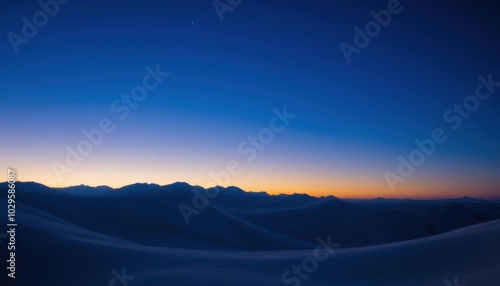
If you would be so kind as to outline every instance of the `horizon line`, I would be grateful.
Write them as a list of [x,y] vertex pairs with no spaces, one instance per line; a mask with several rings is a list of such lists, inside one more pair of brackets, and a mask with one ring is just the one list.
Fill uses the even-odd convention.
[[[381,196],[367,198],[355,197],[339,197],[332,194],[324,196],[320,196],[307,193],[297,193],[297,192],[288,194],[286,193],[273,194],[266,191],[248,191],[240,187],[233,185],[224,186],[218,185],[211,187],[205,187],[198,185],[193,185],[187,182],[180,181],[176,181],[170,184],[162,185],[157,183],[139,182],[123,185],[119,187],[112,187],[108,185],[97,185],[93,186],[84,184],[66,186],[62,187],[56,187],[50,186],[46,184],[35,181],[17,181],[14,183],[33,183],[45,186],[45,187],[53,189],[65,189],[67,188],[83,186],[91,188],[106,187],[111,189],[116,190],[129,186],[140,184],[155,185],[159,187],[164,187],[173,185],[179,183],[186,184],[192,187],[196,187],[204,189],[217,188],[215,187],[227,188],[234,187],[239,189],[246,193],[265,193],[271,196],[288,195],[306,195],[312,197],[319,198],[323,198],[334,197],[343,200],[401,200],[399,201],[408,200],[421,201],[444,200],[470,199],[479,200],[500,200],[500,197],[477,197],[468,195],[459,197],[438,197],[418,198],[404,197],[406,198],[383,197],[379,197]],[[8,180],[0,183],[3,184],[8,184]]]

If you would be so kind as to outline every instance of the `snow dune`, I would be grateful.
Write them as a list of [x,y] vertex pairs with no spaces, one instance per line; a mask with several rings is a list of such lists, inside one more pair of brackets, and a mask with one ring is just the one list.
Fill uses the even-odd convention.
[[[475,285],[496,286],[500,280],[500,219],[471,225],[466,219],[472,210],[459,204],[442,203],[442,207],[467,226],[451,231],[398,242],[373,244],[389,234],[392,226],[401,231],[413,232],[411,228],[400,228],[400,219],[390,219],[395,209],[383,207],[381,213],[333,198],[319,199],[303,197],[269,197],[260,193],[231,205],[231,197],[241,200],[246,193],[234,192],[215,201],[194,220],[192,225],[186,226],[178,215],[176,205],[192,195],[177,187],[166,190],[150,185],[147,193],[138,193],[130,187],[126,195],[80,196],[56,193],[49,189],[42,193],[25,192],[20,194],[17,204],[18,229],[17,234],[17,285],[175,285],[350,285],[446,285],[446,280],[453,285],[455,277],[459,285],[470,286]],[[331,239],[340,238],[348,242],[349,237],[358,243],[366,242],[367,246],[358,247],[342,244],[323,261],[306,265],[314,256],[318,236],[325,241],[330,234]],[[473,213],[483,216],[496,213],[498,207],[489,203],[476,204]],[[426,217],[434,213],[435,202],[430,209],[420,205],[416,208],[423,216],[412,217],[417,220],[424,218],[427,224],[433,220]],[[282,276],[294,265],[301,266],[301,274],[288,273],[284,282]],[[129,279],[122,284],[113,280],[123,270]],[[402,219],[411,218],[412,211],[399,213]],[[5,213],[5,198],[0,198],[0,211]],[[449,220],[440,215],[440,226]],[[0,216],[0,223],[6,224],[6,217]],[[6,255],[4,247],[0,247],[2,256]],[[303,232],[298,231],[296,226],[303,227]],[[130,206],[130,199],[136,203]]]

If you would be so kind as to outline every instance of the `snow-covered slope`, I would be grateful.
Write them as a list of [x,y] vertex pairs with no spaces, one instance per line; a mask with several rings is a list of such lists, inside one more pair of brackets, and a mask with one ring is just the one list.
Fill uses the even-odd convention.
[[[63,192],[33,183],[20,183],[16,197],[18,226],[16,235],[17,285],[126,285],[296,285],[454,285],[456,279],[458,285],[498,285],[500,269],[500,220],[498,220],[499,202],[462,201],[402,202],[394,201],[346,202],[333,197],[315,198],[304,195],[288,196],[270,196],[264,193],[247,193],[235,188],[224,189],[187,225],[179,212],[178,205],[182,203],[191,204],[194,193],[191,186],[182,182],[167,186],[137,184],[118,190],[90,190],[90,195],[81,195],[88,187],[73,188],[71,192]],[[329,252],[315,250],[327,240],[336,245],[328,257],[323,255]],[[7,214],[5,197],[0,197],[0,213]],[[7,257],[6,246],[3,241],[0,245],[0,257]],[[118,282],[122,270],[130,280]],[[6,215],[0,217],[0,225],[7,225]]]
[[18,238],[18,285],[107,285],[113,277],[112,269],[121,272],[124,267],[125,274],[133,276],[128,285],[304,285],[445,285],[444,280],[452,281],[456,276],[461,285],[474,285],[495,286],[500,278],[500,220],[479,224],[436,236],[409,241],[368,247],[335,249],[325,261],[317,261],[317,270],[309,272],[306,280],[290,279],[298,275],[287,275],[288,281],[300,281],[300,284],[282,282],[283,272],[292,269],[292,265],[302,265],[303,261],[314,256],[314,248],[299,250],[247,252],[183,249],[142,245],[118,238],[91,231],[35,208],[20,204]]

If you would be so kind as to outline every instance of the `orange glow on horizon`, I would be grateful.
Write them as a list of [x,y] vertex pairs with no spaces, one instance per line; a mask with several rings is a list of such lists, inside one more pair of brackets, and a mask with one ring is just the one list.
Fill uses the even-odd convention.
[[[473,186],[462,186],[458,189],[457,187],[444,185],[438,185],[427,182],[416,185],[416,184],[399,187],[395,192],[391,192],[386,185],[370,185],[339,183],[330,185],[314,184],[309,184],[304,183],[299,185],[295,184],[287,187],[276,183],[267,188],[257,187],[255,184],[251,185],[240,185],[230,184],[223,187],[232,186],[236,186],[248,192],[266,192],[271,195],[288,194],[307,194],[311,196],[318,197],[333,196],[342,199],[373,199],[378,197],[400,199],[419,199],[423,200],[430,199],[459,198],[466,196],[481,199],[494,199],[499,197],[493,196],[491,191],[486,190],[473,193],[466,190],[477,189]],[[168,185],[179,181],[160,182],[148,181],[131,181],[123,184],[87,183],[82,183],[85,185],[94,186],[106,185],[114,188],[118,188],[135,183],[153,183],[161,185]],[[49,187],[59,188],[73,186],[82,184],[78,182],[70,184],[66,184],[55,182],[46,182],[39,180],[27,180],[21,176],[16,181],[32,181],[43,184]],[[213,187],[187,181],[186,183],[194,186],[199,185],[203,187]]]
[[395,192],[392,192],[381,174],[352,174],[347,172],[311,171],[286,170],[277,168],[267,169],[256,164],[254,168],[246,168],[239,175],[231,177],[227,183],[217,183],[208,175],[212,167],[200,164],[193,167],[191,162],[186,162],[178,165],[174,168],[166,168],[162,160],[151,162],[148,168],[131,169],[127,164],[117,165],[90,159],[66,176],[63,182],[58,181],[52,169],[44,162],[38,162],[34,160],[26,160],[26,163],[17,165],[17,181],[33,181],[52,187],[65,187],[84,184],[91,186],[106,185],[116,188],[135,183],[155,183],[161,185],[167,185],[179,181],[204,187],[209,187],[217,185],[229,186],[236,186],[246,191],[260,192],[265,191],[273,195],[282,194],[304,193],[318,197],[331,195],[340,198],[365,199],[372,199],[377,197],[407,199],[425,199],[458,198],[466,196],[486,199],[499,198],[498,186],[500,179],[494,178],[478,178],[474,180],[466,177],[462,178],[447,177],[437,178],[416,175],[397,185]]

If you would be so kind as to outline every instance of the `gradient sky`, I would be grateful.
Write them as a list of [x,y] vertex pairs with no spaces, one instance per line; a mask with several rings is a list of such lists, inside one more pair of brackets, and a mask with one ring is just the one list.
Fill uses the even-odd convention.
[[[445,111],[474,93],[480,75],[500,81],[499,5],[494,1],[477,1],[470,3],[401,2],[403,12],[392,16],[391,22],[348,64],[339,47],[341,41],[353,45],[354,26],[362,27],[373,18],[369,11],[385,9],[389,1],[289,1],[244,0],[220,21],[211,1],[87,1],[75,0],[60,6],[57,14],[15,53],[6,34],[12,32],[21,36],[22,16],[30,19],[41,9],[35,1],[4,0],[0,13],[1,30],[4,37],[0,43],[2,112],[0,150],[0,168],[16,168],[19,180],[40,182],[50,186],[66,186],[79,184],[121,186],[137,182],[167,184],[178,181],[205,186],[216,185],[208,173],[224,170],[229,160],[238,161],[242,170],[227,183],[251,191],[267,191],[271,193],[304,193],[354,198],[390,197],[421,198],[472,196],[477,197],[499,197],[500,151],[500,87],[455,131],[442,119]],[[394,193],[388,186],[383,172],[397,172],[398,156],[407,157],[416,147],[413,140],[428,138],[435,127],[444,129],[449,138],[405,181],[397,184]],[[110,118],[116,127],[78,166],[58,180],[52,166],[53,162],[65,163],[66,145],[75,148],[83,138],[82,130],[96,128],[102,118]],[[109,108],[112,102],[139,84],[147,73],[146,66],[156,67],[171,74],[122,120]],[[267,127],[274,115],[273,108],[281,110],[285,107],[297,117],[249,162],[237,150],[240,143]]]

